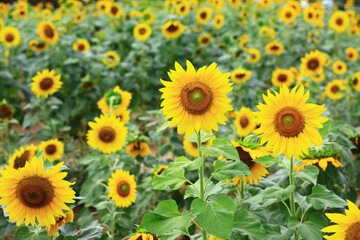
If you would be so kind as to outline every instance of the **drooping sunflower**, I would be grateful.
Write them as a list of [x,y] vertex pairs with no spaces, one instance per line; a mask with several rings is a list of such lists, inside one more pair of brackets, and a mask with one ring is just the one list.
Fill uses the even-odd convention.
[[126,147],[126,152],[134,158],[136,158],[137,156],[141,156],[143,158],[146,156],[151,154],[151,151],[149,146],[146,140],[140,139],[134,139],[128,143]]
[[47,98],[50,95],[52,95],[58,91],[61,87],[62,86],[61,75],[56,75],[55,70],[44,69],[42,72],[37,72],[37,75],[32,78],[31,88],[32,92],[37,96],[35,97],[43,97]]
[[259,29],[259,33],[261,37],[266,38],[273,39],[275,36],[275,30],[273,28],[266,26],[264,26]]
[[344,85],[344,81],[342,80],[334,80],[330,82],[329,82],[326,87],[325,89],[325,93],[330,99],[334,100],[338,100],[344,97],[344,93],[343,92],[347,90],[346,86]]
[[[183,142],[185,152],[189,154],[191,156],[197,158],[199,156],[198,153],[198,146],[196,142],[190,142],[189,143],[188,138],[185,138]],[[205,145],[209,147],[212,145],[213,141],[216,137],[215,136],[209,140],[205,142],[202,142],[202,145]]]
[[53,22],[49,21],[42,21],[38,23],[37,28],[37,33],[40,37],[41,42],[45,42],[52,45],[56,43],[59,39],[59,35]]
[[341,75],[345,73],[346,73],[347,69],[347,67],[346,63],[345,63],[341,61],[337,61],[333,63],[332,68],[333,72],[336,74]]
[[282,153],[289,159],[293,156],[298,159],[302,152],[308,155],[308,149],[313,143],[317,146],[321,146],[323,142],[321,135],[316,128],[323,128],[322,123],[326,122],[328,118],[320,116],[325,110],[324,105],[320,106],[315,104],[307,103],[310,93],[308,92],[304,93],[304,87],[302,86],[293,88],[290,93],[287,86],[283,85],[280,89],[280,92],[274,95],[268,90],[267,96],[263,95],[264,100],[266,104],[261,103],[257,106],[260,111],[254,113],[259,123],[261,123],[260,127],[253,132],[258,133],[263,145],[266,141],[266,146],[273,148],[273,153],[275,156]]
[[352,47],[346,49],[347,56],[346,54],[346,59],[349,61],[355,61],[357,60],[359,55],[357,50],[354,48],[350,48]]
[[73,50],[76,51],[83,53],[88,51],[90,50],[90,46],[89,42],[85,39],[77,39],[77,40],[73,45]]
[[213,24],[216,29],[218,29],[222,28],[224,21],[224,15],[220,13],[219,13],[215,15],[213,20]]
[[45,50],[50,46],[47,43],[43,42],[39,42],[38,40],[34,39],[33,39],[29,41],[29,45],[31,50],[36,51],[41,51]]
[[102,58],[102,61],[105,65],[109,67],[113,67],[117,66],[120,60],[120,58],[118,54],[114,51],[107,51],[106,54],[106,58]]
[[152,233],[142,232],[140,231],[135,234],[130,238],[128,239],[131,240],[159,240],[161,239],[156,236],[151,234]]
[[127,135],[127,127],[124,126],[124,123],[121,123],[118,118],[114,115],[108,116],[110,115],[101,115],[100,118],[95,118],[95,122],[89,122],[89,126],[91,127],[87,134],[87,143],[92,147],[99,150],[104,153],[113,153],[123,148],[125,144],[126,139]]
[[303,12],[304,21],[308,23],[312,23],[316,21],[316,9],[312,7],[306,7],[308,8],[304,8],[304,14]]
[[48,235],[54,236],[58,233],[59,229],[59,227],[63,226],[65,223],[69,222],[73,222],[74,216],[73,210],[70,210],[63,214],[57,217],[55,217],[56,223],[52,225],[46,226],[46,229],[48,233]]
[[212,9],[210,8],[202,8],[197,11],[196,16],[197,21],[201,24],[206,24],[211,19],[212,15]]
[[105,93],[104,97],[99,100],[97,104],[98,104],[99,109],[104,113],[109,114],[111,111],[110,106],[111,102],[111,98],[113,98],[113,109],[112,113],[116,115],[120,114],[120,113],[128,107],[132,98],[132,94],[129,92],[121,90],[119,86],[115,86],[113,90],[111,90],[106,93]]
[[250,108],[244,107],[242,107],[239,112],[235,112],[235,126],[237,130],[237,134],[242,137],[244,137],[252,133],[256,126],[256,123],[254,119],[253,113]]
[[190,9],[190,3],[186,1],[182,1],[181,3],[177,5],[176,10],[177,15],[181,16],[185,16],[189,13]]
[[275,86],[279,87],[282,86],[284,84],[289,87],[294,81],[294,78],[292,73],[288,70],[279,68],[272,73],[272,77],[271,81],[274,87]]
[[14,108],[9,104],[5,101],[0,102],[0,121],[3,122],[7,122],[13,118],[14,112]]
[[21,168],[25,166],[26,162],[30,162],[35,155],[35,153],[37,149],[37,147],[32,144],[33,145],[25,146],[27,147],[22,147],[14,152],[14,153],[10,158],[9,162],[9,166],[15,169]]
[[175,61],[175,71],[170,69],[169,75],[171,82],[160,80],[165,87],[159,90],[163,93],[161,98],[164,99],[161,105],[163,112],[167,119],[172,118],[170,126],[178,125],[177,129],[179,134],[186,133],[186,135],[191,134],[201,129],[209,134],[213,130],[218,131],[217,123],[225,124],[226,118],[226,112],[233,109],[230,104],[231,100],[226,96],[232,89],[229,79],[230,73],[221,73],[216,63],[212,63],[209,67],[205,66],[196,71],[190,61],[187,61],[187,69],[186,71]]
[[21,41],[21,37],[20,33],[16,27],[12,27],[9,26],[2,28],[0,34],[0,41],[7,47],[13,47],[19,46]]
[[30,224],[34,225],[36,219],[41,226],[45,225],[48,226],[56,224],[56,217],[63,214],[63,210],[70,211],[66,203],[74,203],[75,193],[70,186],[74,184],[62,179],[68,174],[59,171],[63,164],[62,162],[53,167],[52,169],[44,170],[44,163],[42,159],[38,160],[35,156],[31,161],[26,163],[23,168],[16,169],[6,166],[6,170],[0,170],[1,175],[0,180],[0,205],[6,205],[5,211],[9,214],[9,219],[16,222],[17,226],[21,225],[24,220],[26,226]]
[[329,21],[330,28],[336,31],[337,32],[341,33],[345,32],[349,25],[350,21],[350,20],[346,13],[342,11],[338,11],[334,13],[333,13]]
[[134,35],[135,38],[140,41],[146,41],[150,36],[152,32],[152,30],[150,26],[146,23],[141,23],[135,26],[133,31]]
[[124,170],[119,170],[117,169],[115,173],[112,173],[112,178],[109,178],[108,187],[109,185],[109,192],[108,197],[112,199],[116,204],[119,208],[120,207],[126,208],[133,204],[136,200],[136,182],[134,178],[134,175],[130,175],[128,171]]
[[239,69],[236,69],[232,72],[231,77],[232,81],[239,84],[241,83],[245,83],[246,82],[251,78],[252,72],[248,70],[241,68],[237,68]]
[[284,6],[286,7],[279,8],[279,12],[278,14],[279,16],[285,24],[289,24],[294,22],[295,21],[297,17],[297,13],[295,9],[290,6]]
[[318,74],[322,74],[323,72],[323,66],[325,65],[326,61],[326,55],[323,53],[317,50],[311,52],[306,54],[304,58],[301,58],[301,64],[300,69],[302,73],[310,75]]
[[272,55],[281,55],[284,49],[283,43],[282,45],[281,43],[277,41],[273,41],[269,43],[268,43],[265,48],[266,52]]
[[107,13],[109,17],[110,15],[110,17],[115,19],[116,18],[120,18],[121,14],[122,16],[123,11],[122,7],[115,2],[112,2],[110,6],[107,9]]
[[211,44],[211,35],[207,33],[204,34],[200,36],[199,35],[198,42],[201,47],[202,46],[207,46]]
[[55,161],[60,159],[64,153],[64,144],[60,141],[57,139],[51,139],[47,141],[42,141],[38,148],[39,148],[40,152],[42,149],[43,153],[43,157],[44,159],[48,159],[51,162]]
[[261,53],[258,49],[252,48],[248,49],[246,49],[246,51],[250,56],[247,57],[246,60],[251,63],[257,63],[261,58]]
[[[353,76],[350,77],[350,86],[355,89],[355,90],[360,91],[360,72],[355,73]],[[0,117],[1,119],[1,115]]]
[[335,233],[332,235],[325,235],[324,238],[328,240],[338,240],[342,239],[351,240],[355,240],[359,239],[360,229],[360,210],[355,204],[348,200],[347,199],[348,205],[348,209],[345,209],[345,215],[337,213],[325,213],[326,216],[333,222],[338,225],[333,225],[326,227],[321,230],[322,232],[331,233]]
[[168,20],[162,27],[162,33],[164,37],[170,39],[174,39],[180,37],[184,31],[184,27],[182,23],[180,21],[176,20]]
[[164,170],[168,169],[168,166],[166,165],[161,165],[159,166],[158,166],[154,172],[154,177],[158,175],[162,175],[161,174]]
[[118,114],[117,112],[116,116],[120,121],[122,123],[126,124],[130,119],[130,111],[123,109],[125,110],[121,110]]

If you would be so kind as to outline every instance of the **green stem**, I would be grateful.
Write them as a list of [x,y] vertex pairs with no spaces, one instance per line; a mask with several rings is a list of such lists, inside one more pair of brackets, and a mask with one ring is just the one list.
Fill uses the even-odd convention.
[[114,202],[112,202],[112,209],[111,214],[112,212],[111,227],[110,231],[111,233],[111,238],[114,239],[115,239],[116,221],[117,223],[118,218],[116,218],[116,206]]
[[[294,169],[295,158],[293,155],[290,160],[290,166],[289,173],[290,185],[294,185],[295,187],[295,183],[293,175]],[[292,192],[291,191],[289,201],[290,199],[290,204],[291,216],[295,216],[296,218],[296,212],[294,196],[294,192]],[[294,234],[295,240],[298,240],[299,238],[299,232],[297,231],[296,230]]]
[[112,114],[113,110],[114,106],[113,108],[113,103],[115,99],[114,95],[113,97],[112,95],[110,98],[110,107],[109,105],[110,109],[110,117]]

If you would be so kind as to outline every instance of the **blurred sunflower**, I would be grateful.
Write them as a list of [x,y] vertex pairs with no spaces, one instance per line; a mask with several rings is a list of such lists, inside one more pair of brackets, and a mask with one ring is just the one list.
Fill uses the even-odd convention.
[[0,187],[3,191],[0,191],[0,205],[6,205],[5,210],[9,215],[9,220],[16,221],[16,225],[20,226],[25,219],[25,225],[35,225],[35,219],[41,226],[45,225],[48,226],[56,224],[56,217],[63,214],[63,209],[68,211],[70,210],[65,203],[74,203],[75,193],[70,186],[74,184],[62,179],[68,174],[59,171],[63,164],[62,162],[50,169],[44,171],[44,164],[42,159],[38,160],[35,156],[31,161],[26,163],[23,168],[16,169],[6,166],[6,170],[0,170]]
[[36,150],[37,152],[37,147],[32,144],[31,145],[24,147],[22,147],[14,152],[14,153],[10,158],[9,162],[9,166],[15,169],[21,168],[25,166],[26,162],[30,162],[35,155]]
[[[185,138],[183,142],[185,152],[189,154],[191,156],[197,158],[199,156],[198,153],[198,146],[196,142],[190,142],[189,143],[188,138]],[[202,145],[205,145],[209,147],[212,145],[213,141],[216,137],[215,136],[209,140],[205,142],[202,142]]]
[[77,39],[77,40],[73,45],[73,50],[76,51],[83,53],[88,51],[90,50],[90,46],[89,42],[85,39]]
[[110,6],[107,9],[107,13],[109,17],[114,18],[120,18],[120,15],[121,17],[123,11],[122,7],[115,2],[112,2]]
[[253,113],[250,108],[245,107],[241,107],[240,111],[236,112],[235,113],[235,126],[237,130],[237,134],[241,137],[244,137],[252,133],[256,126],[256,123],[254,119]]
[[111,2],[107,1],[97,1],[96,4],[96,8],[97,8],[99,12],[106,13],[108,12],[111,6]]
[[343,92],[347,90],[344,84],[344,81],[340,80],[333,80],[327,84],[325,89],[325,93],[329,98],[333,100],[337,100],[343,98],[344,96]]
[[284,6],[286,7],[279,8],[279,12],[278,15],[282,20],[285,24],[293,23],[296,19],[297,17],[297,13],[295,9],[290,6]]
[[190,9],[190,5],[189,2],[185,1],[182,1],[181,3],[177,5],[176,10],[177,15],[181,16],[185,16],[189,13]]
[[250,48],[245,50],[250,56],[247,57],[246,60],[251,63],[257,63],[261,58],[261,54],[259,50],[254,48]]
[[326,59],[326,55],[321,52],[317,50],[311,52],[306,54],[304,58],[301,58],[301,64],[300,68],[302,73],[310,75],[317,74],[322,74],[323,72],[323,66],[325,65]]
[[275,86],[280,87],[284,84],[289,87],[294,81],[294,78],[292,73],[288,70],[279,68],[272,73],[272,77],[271,81],[274,87]]
[[168,20],[162,27],[162,33],[165,38],[172,39],[180,37],[184,31],[184,27],[179,20]]
[[34,39],[33,39],[29,41],[29,45],[31,50],[36,51],[42,51],[48,49],[49,45],[44,42],[39,42],[38,40]]
[[350,20],[346,13],[342,11],[338,11],[334,13],[333,13],[329,21],[329,25],[331,29],[335,30],[337,32],[341,33],[345,32],[349,25]]
[[119,86],[115,86],[113,90],[111,90],[106,93],[105,93],[104,97],[99,100],[97,104],[98,104],[99,109],[104,113],[109,114],[111,111],[110,107],[111,101],[112,98],[113,100],[113,109],[112,113],[116,115],[120,114],[120,113],[128,107],[132,98],[132,94],[129,92],[121,90]]
[[47,141],[42,141],[38,148],[40,150],[38,151],[43,151],[43,159],[47,159],[51,162],[55,161],[60,159],[64,153],[64,144],[60,141],[57,139],[51,139]]
[[325,79],[325,74],[316,74],[318,75],[313,75],[311,76],[311,80],[315,82],[323,82]]
[[117,113],[116,116],[120,121],[122,123],[126,124],[130,119],[130,111],[123,109],[123,110]]
[[218,131],[217,123],[224,124],[227,119],[225,113],[233,109],[230,104],[231,100],[226,96],[232,89],[229,79],[230,73],[221,73],[215,62],[207,67],[203,67],[196,71],[193,65],[187,60],[187,69],[186,71],[175,61],[175,71],[171,69],[168,75],[172,81],[161,81],[165,87],[159,90],[163,93],[161,98],[164,99],[161,105],[163,112],[167,119],[172,118],[170,126],[178,125],[177,130],[179,134],[186,133],[186,135],[191,134],[201,129],[209,134],[213,130]]
[[220,13],[219,13],[215,15],[213,20],[213,24],[216,29],[218,29],[222,28],[224,21],[224,15]]
[[161,175],[161,174],[164,170],[168,169],[168,166],[166,165],[161,165],[159,166],[158,166],[154,172],[154,177],[160,175]]
[[54,236],[58,233],[59,229],[59,227],[63,226],[65,223],[69,222],[73,222],[74,216],[73,210],[69,210],[64,214],[58,215],[60,216],[55,217],[55,224],[45,226],[48,233],[48,235]]
[[0,34],[0,40],[6,47],[10,47],[14,46],[15,47],[20,45],[21,39],[20,33],[16,27],[12,27],[8,26],[2,28]]
[[273,41],[269,43],[268,43],[265,48],[266,52],[272,55],[281,55],[284,49],[283,43],[282,45],[281,43],[277,41]]
[[110,115],[101,115],[100,118],[95,117],[95,122],[89,122],[90,129],[87,133],[87,143],[92,147],[104,153],[113,153],[117,151],[122,149],[125,144],[126,139],[127,135],[127,127],[124,126],[124,123],[121,123],[120,120],[113,115],[109,116]]
[[133,175],[130,175],[128,171],[124,170],[120,170],[116,169],[115,173],[112,173],[112,178],[109,178],[108,187],[109,185],[109,192],[108,197],[112,199],[116,204],[119,207],[126,208],[133,204],[136,200],[136,189],[137,185]]
[[345,73],[346,73],[347,69],[347,65],[343,62],[341,61],[337,61],[333,63],[332,68],[332,69],[335,74],[341,75]]
[[351,78],[350,76],[350,84],[352,87],[353,88],[358,91],[360,91],[360,72],[355,73]]
[[11,105],[6,102],[6,100],[2,100],[4,101],[0,102],[0,118],[1,122],[7,122],[13,118],[14,113],[14,109]]
[[109,67],[113,67],[117,66],[120,60],[120,58],[118,54],[114,51],[107,51],[106,54],[106,58],[102,58],[102,61],[105,65]]
[[304,87],[302,86],[293,88],[290,93],[287,86],[283,85],[280,89],[279,93],[275,92],[275,95],[271,94],[268,89],[268,96],[262,95],[266,104],[261,103],[257,106],[260,111],[253,114],[257,117],[256,121],[261,123],[260,127],[253,132],[258,133],[263,145],[266,141],[266,146],[273,148],[273,155],[277,155],[283,153],[289,159],[293,156],[298,159],[302,152],[306,154],[308,153],[308,147],[311,147],[313,143],[317,146],[321,146],[323,142],[321,135],[316,128],[323,128],[322,123],[326,122],[328,118],[319,116],[325,111],[324,105],[320,106],[315,104],[306,103],[309,97],[309,91],[304,94]]
[[201,24],[206,24],[211,19],[212,15],[212,9],[210,8],[202,8],[197,11],[196,16],[197,21]]
[[126,147],[126,152],[134,158],[138,157],[136,156],[140,156],[143,158],[146,156],[151,154],[151,151],[149,146],[146,140],[142,139],[134,139],[130,141],[129,142]]
[[275,30],[272,28],[267,26],[263,26],[259,29],[259,33],[261,37],[266,38],[273,39],[275,36]]
[[354,48],[350,48],[352,47],[346,49],[347,56],[346,54],[346,59],[349,61],[355,61],[357,60],[359,55],[357,50]]
[[211,35],[206,33],[204,35],[203,33],[200,37],[199,35],[198,42],[201,47],[202,46],[207,46],[211,44]]
[[150,26],[146,23],[141,23],[135,26],[133,31],[134,35],[135,38],[140,41],[146,41],[150,36],[152,32],[152,30]]
[[297,78],[299,74],[299,73],[298,69],[294,67],[290,67],[289,71],[292,73],[294,78]]
[[251,78],[252,72],[248,70],[241,68],[237,68],[239,69],[236,69],[232,72],[231,77],[232,81],[239,84],[241,83],[245,83],[246,82]]
[[144,10],[142,13],[142,17],[145,23],[150,24],[154,22],[155,20],[155,14],[151,11],[148,9]]
[[304,7],[303,18],[304,16],[304,21],[308,23],[312,23],[316,21],[316,9],[315,9],[312,7],[306,7],[305,9]]
[[56,43],[59,39],[59,35],[53,22],[49,21],[44,21],[39,22],[37,26],[37,33],[40,37],[41,42],[45,42],[52,45]]
[[54,75],[56,74],[54,70],[49,71],[49,69],[45,69],[41,72],[37,72],[37,75],[32,78],[31,88],[32,92],[37,96],[35,97],[42,97],[46,98],[50,95],[52,95],[58,91],[61,87],[62,86],[61,75]]

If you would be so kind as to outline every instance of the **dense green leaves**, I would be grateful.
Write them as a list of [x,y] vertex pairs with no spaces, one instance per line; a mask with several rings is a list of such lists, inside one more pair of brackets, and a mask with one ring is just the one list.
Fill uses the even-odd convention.
[[306,221],[302,223],[295,217],[293,216],[289,218],[288,225],[289,228],[294,230],[298,230],[302,238],[305,239],[319,240],[323,239],[323,234],[320,230],[325,227],[326,227],[328,223],[325,217],[321,214],[316,212],[312,212]]
[[249,203],[254,204],[259,203],[263,206],[265,207],[270,205],[274,203],[279,200],[281,200],[288,197],[292,191],[293,192],[295,190],[295,186],[294,185],[290,185],[286,188],[282,188],[279,186],[275,185],[265,189],[264,191],[244,201],[245,203]]
[[307,197],[307,202],[312,204],[313,207],[317,210],[328,207],[333,208],[341,208],[347,205],[346,201],[341,198],[334,193],[333,191],[329,190],[324,186],[318,184],[313,187],[311,195]]

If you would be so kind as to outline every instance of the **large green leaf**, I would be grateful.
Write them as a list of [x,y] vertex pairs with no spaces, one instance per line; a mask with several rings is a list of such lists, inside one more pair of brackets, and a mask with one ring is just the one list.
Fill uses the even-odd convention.
[[[204,193],[204,198],[206,199],[211,195],[219,194],[221,192],[223,188],[220,186],[224,184],[223,182],[220,182],[215,185],[214,183],[210,181],[206,188],[205,192]],[[199,189],[200,189],[200,180],[196,181],[198,182],[195,182],[194,186],[191,185],[186,188],[184,197],[185,199],[191,197],[196,198],[200,198],[199,192],[196,189]],[[205,177],[204,182],[206,182],[209,180],[206,178]],[[196,188],[195,190],[195,186]]]
[[246,239],[245,236],[247,236],[252,240],[259,240],[266,239],[266,235],[265,231],[262,227],[258,219],[245,210],[241,209],[238,209],[235,214],[234,219],[235,222],[234,225],[231,236],[231,240],[235,240]]
[[237,161],[236,161],[217,160],[215,164],[215,168],[216,168],[214,173],[212,173],[213,178],[217,179],[218,180],[222,180],[231,179],[238,176],[245,176],[252,175],[247,165],[241,162]]
[[327,207],[334,208],[342,208],[347,205],[346,201],[341,198],[334,193],[333,191],[329,190],[324,186],[318,184],[313,187],[311,195],[307,197],[307,202],[312,204],[313,207],[317,210],[319,210]]
[[317,182],[318,173],[319,175],[319,170],[316,166],[311,165],[307,166],[306,166],[303,170],[292,173],[295,178],[303,178],[308,180],[314,184],[315,186]]
[[325,217],[321,214],[316,212],[312,212],[309,216],[308,220],[304,223],[300,223],[297,217],[293,216],[289,218],[288,225],[288,229],[298,230],[300,234],[303,239],[319,240],[323,239],[323,234],[320,230],[325,227],[327,226],[328,222]]
[[215,139],[211,147],[209,147],[205,145],[201,146],[201,151],[207,155],[212,157],[216,157],[221,155],[226,159],[228,159],[240,161],[239,155],[236,149],[233,145],[229,143],[225,140],[221,139]]
[[177,157],[176,161],[169,164],[169,168],[166,171],[166,173],[171,174],[180,171],[185,168],[192,170],[200,168],[202,166],[204,159],[202,158],[197,158],[193,161],[190,160],[183,156],[178,158]]
[[186,181],[186,179],[184,175],[185,171],[186,170],[182,169],[178,171],[173,173],[168,173],[168,171],[166,169],[161,175],[157,175],[154,179],[151,185],[152,188],[155,189],[159,190],[163,190],[168,186],[173,190],[179,189],[182,185],[183,186]]
[[40,240],[47,239],[47,232],[45,229],[38,232],[29,230],[28,227],[27,227],[24,226],[17,229],[14,236],[14,240]]

